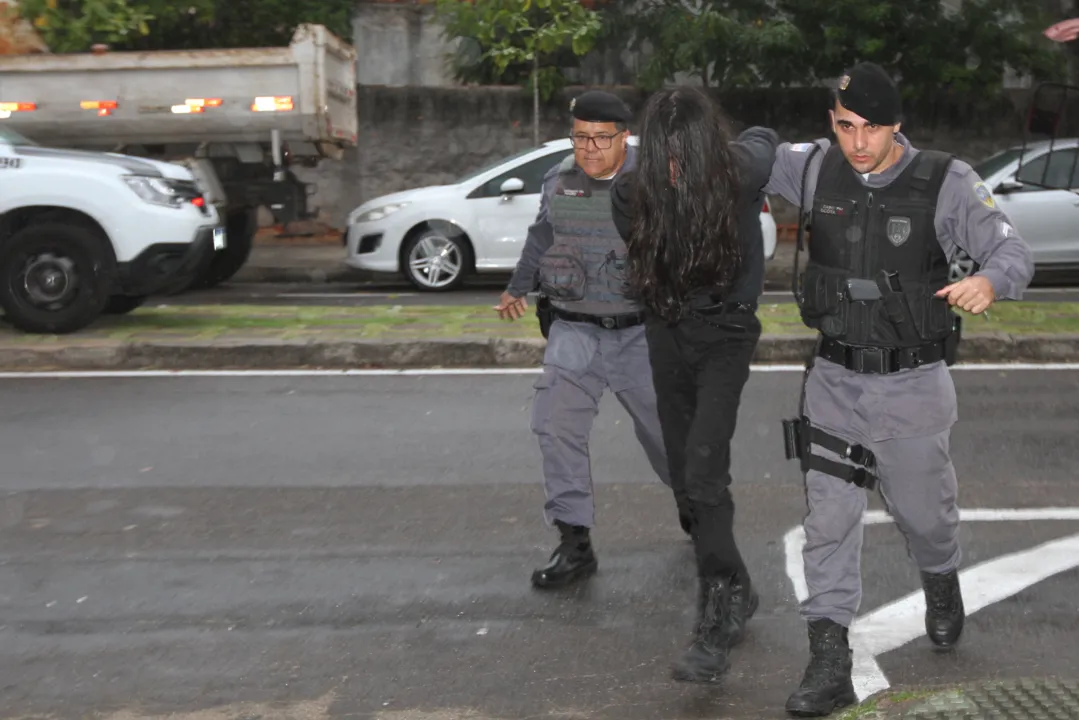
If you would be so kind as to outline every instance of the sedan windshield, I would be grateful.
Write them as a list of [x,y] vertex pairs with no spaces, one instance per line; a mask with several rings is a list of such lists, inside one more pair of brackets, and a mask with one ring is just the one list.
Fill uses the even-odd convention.
[[37,144],[19,133],[11,129],[5,128],[0,125],[0,141],[13,146],[36,146]]

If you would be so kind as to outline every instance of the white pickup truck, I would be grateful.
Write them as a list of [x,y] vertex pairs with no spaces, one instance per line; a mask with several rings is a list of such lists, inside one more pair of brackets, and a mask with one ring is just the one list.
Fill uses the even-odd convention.
[[0,103],[0,309],[17,329],[33,333],[70,333],[88,326],[103,312],[122,313],[139,306],[147,295],[182,290],[213,261],[215,254],[226,246],[227,238],[217,209],[207,202],[192,172],[185,166],[122,155],[40,147],[5,125],[3,117],[10,112]]
[[297,28],[288,47],[163,51],[9,55],[0,57],[0,124],[46,146],[113,152],[187,165],[197,177],[207,202],[217,207],[226,224],[229,245],[215,257],[196,285],[214,285],[232,276],[246,262],[257,227],[257,208],[268,208],[280,224],[317,215],[307,202],[312,189],[290,169],[290,163],[316,164],[323,157],[340,159],[345,149],[357,144],[356,51],[321,25],[304,25]]

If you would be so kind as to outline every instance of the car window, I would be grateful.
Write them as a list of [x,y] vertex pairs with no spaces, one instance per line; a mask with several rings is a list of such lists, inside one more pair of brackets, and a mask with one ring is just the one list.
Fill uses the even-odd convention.
[[[1017,178],[1021,183],[1026,179],[1032,183],[1042,183],[1054,187],[1062,187],[1075,188],[1079,187],[1079,166],[1076,162],[1077,150],[1073,149],[1062,149],[1043,154],[1023,165]],[[1029,185],[1023,189],[1029,191],[1044,191],[1045,188],[1034,185]]]
[[501,195],[501,186],[507,179],[517,178],[523,181],[524,189],[520,194],[539,194],[542,190],[543,178],[550,169],[562,161],[573,150],[568,148],[550,153],[519,166],[499,175],[485,183],[472,193],[469,197],[493,197]]
[[533,152],[535,148],[527,147],[509,156],[502,157],[477,169],[470,171],[456,180],[454,184],[461,184],[469,181],[503,164],[524,156]]
[[1018,159],[1021,153],[1021,149],[1012,148],[998,153],[985,159],[973,166],[973,169],[980,178],[985,179],[990,177],[995,174],[1008,165]]

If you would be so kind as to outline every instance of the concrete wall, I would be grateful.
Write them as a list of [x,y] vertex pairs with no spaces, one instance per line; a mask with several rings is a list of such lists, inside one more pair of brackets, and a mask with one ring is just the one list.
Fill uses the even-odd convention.
[[455,84],[446,56],[454,50],[455,44],[442,37],[442,27],[434,21],[434,10],[428,5],[417,4],[411,0],[400,2],[381,0],[365,0],[358,3],[353,23],[354,44],[358,51],[357,66],[357,81],[359,85],[447,87]]
[[[431,184],[448,183],[464,173],[531,145],[531,96],[516,88],[470,88],[360,87],[358,97],[360,112],[359,147],[339,162],[324,161],[318,169],[302,172],[320,184],[315,203],[323,207],[323,221],[341,228],[349,211],[361,202],[386,193]],[[1027,92],[1014,90],[1005,100],[989,104],[947,97],[932,98],[907,109],[906,132],[920,147],[948,149],[971,163],[1020,139]],[[795,141],[827,136],[828,92],[817,88],[776,91],[763,90],[728,93],[720,100],[738,125],[759,124],[776,128],[784,139]],[[546,140],[565,136],[569,130],[568,103],[582,88],[568,88],[553,106],[542,108],[541,137]],[[614,88],[636,110],[642,106],[646,96],[632,88]]]

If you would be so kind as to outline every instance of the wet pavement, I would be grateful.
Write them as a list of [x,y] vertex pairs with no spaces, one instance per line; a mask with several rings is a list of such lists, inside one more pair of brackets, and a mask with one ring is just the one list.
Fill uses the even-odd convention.
[[[0,717],[114,718],[359,718],[374,720],[522,720],[526,718],[777,718],[804,668],[806,645],[785,538],[805,512],[796,466],[783,459],[778,420],[795,409],[799,376],[792,372],[756,372],[747,386],[734,453],[737,532],[763,602],[724,682],[712,688],[675,683],[667,669],[690,638],[694,584],[691,552],[667,493],[650,474],[626,415],[608,394],[596,422],[592,442],[598,518],[595,540],[601,570],[584,587],[542,594],[528,586],[530,570],[546,561],[554,535],[541,522],[540,454],[528,429],[533,375],[0,379]],[[1076,482],[1079,371],[956,370],[961,420],[952,437],[960,483],[967,604],[975,607],[958,651],[936,654],[916,635],[876,658],[877,676],[863,666],[859,686],[907,687],[1047,675],[1079,679],[1079,571],[1068,565],[1079,536],[1079,486]],[[864,620],[871,628],[875,611],[889,605],[899,618],[893,626],[918,627],[918,578],[894,525],[880,521],[866,527]]]

